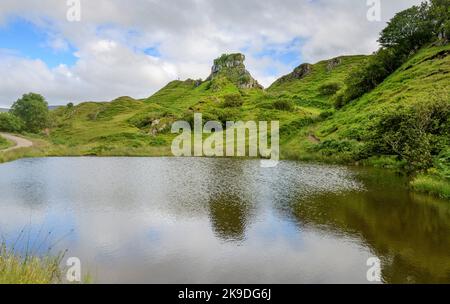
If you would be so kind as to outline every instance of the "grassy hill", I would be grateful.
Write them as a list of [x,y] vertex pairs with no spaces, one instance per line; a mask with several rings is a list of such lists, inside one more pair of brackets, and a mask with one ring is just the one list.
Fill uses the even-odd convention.
[[323,142],[329,140],[346,145],[348,149],[331,148],[319,150],[311,149],[311,145],[305,138],[293,137],[289,143],[298,147],[290,153],[298,155],[307,155],[312,151],[319,158],[338,157],[349,160],[355,159],[351,152],[358,150],[358,146],[364,144],[365,134],[387,113],[410,107],[418,103],[433,103],[436,99],[450,101],[450,45],[442,46],[433,46],[424,48],[408,61],[374,90],[351,103],[342,109],[336,111],[324,121],[314,124],[303,130],[299,135],[312,134]]
[[[174,136],[170,133],[170,125],[177,120],[192,120],[194,113],[202,113],[205,120],[225,121],[252,120],[280,120],[281,128],[281,140],[285,142],[291,138],[291,133],[295,133],[305,125],[321,119],[320,113],[331,111],[332,103],[328,97],[320,94],[319,89],[320,84],[332,79],[342,81],[355,65],[364,61],[365,56],[339,57],[338,59],[311,65],[311,74],[302,79],[293,79],[264,90],[257,86],[248,89],[238,75],[229,76],[229,69],[206,81],[197,80],[173,81],[149,98],[141,100],[135,100],[129,97],[122,97],[110,102],[97,103],[87,102],[71,108],[58,108],[52,112],[54,120],[51,135],[51,140],[53,144],[76,148],[77,152],[83,154],[108,155],[124,152],[139,155],[154,154],[170,155],[169,145]],[[229,100],[237,100],[237,104],[230,104]],[[247,71],[243,70],[243,76],[248,77]],[[227,60],[222,55],[221,60]],[[331,67],[330,62],[335,63]]]
[[[266,90],[262,89],[252,77],[243,64],[244,57],[237,54],[225,55],[214,62],[211,76],[205,81],[199,80],[173,81],[149,98],[138,100],[128,97],[121,97],[111,102],[88,102],[75,106],[60,107],[51,111],[52,121],[49,137],[44,137],[49,143],[33,154],[56,155],[135,156],[171,156],[170,146],[175,135],[170,133],[172,123],[178,120],[192,121],[194,113],[202,113],[205,121],[245,121],[250,120],[263,121],[280,120],[281,158],[344,163],[361,163],[386,167],[402,168],[402,160],[396,155],[380,152],[375,155],[364,153],[373,140],[372,131],[386,115],[413,108],[416,104],[429,104],[444,100],[450,103],[450,56],[450,44],[442,46],[427,46],[418,52],[375,89],[337,110],[333,107],[336,97],[345,87],[345,79],[355,70],[367,62],[369,56],[344,56],[313,64],[303,64],[287,75],[278,80]],[[449,167],[448,136],[441,139],[446,148],[435,160],[434,168],[427,175],[417,177],[428,180],[427,190],[416,178],[415,187],[421,190],[440,193],[448,191]],[[433,183],[444,183],[430,187],[430,177]],[[227,68],[220,68],[220,63]]]
[[331,108],[333,104],[329,94],[321,92],[321,89],[328,84],[336,84],[338,88],[343,88],[345,80],[354,69],[358,67],[367,60],[368,56],[344,56],[322,61],[314,65],[308,64],[303,64],[296,68],[292,73],[282,77],[269,87],[267,91],[271,93],[280,95],[287,94],[296,99],[301,103],[324,109]]

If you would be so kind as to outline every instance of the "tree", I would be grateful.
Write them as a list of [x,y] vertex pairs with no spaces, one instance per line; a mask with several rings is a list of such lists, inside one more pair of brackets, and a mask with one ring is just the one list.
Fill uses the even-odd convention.
[[389,22],[387,27],[382,32],[379,41],[382,46],[388,48],[395,48],[397,52],[408,54],[417,50],[432,39],[433,35],[434,21],[430,15],[430,7],[427,2],[423,2],[420,6],[414,6],[395,15],[393,19]]
[[436,37],[443,38],[447,40],[450,39],[450,0],[432,0],[429,12],[429,17],[432,21],[433,27],[433,33]]
[[48,103],[46,101],[43,96],[33,93],[24,94],[21,99],[18,99],[13,105],[11,109],[11,113],[16,116],[20,118],[24,123],[24,129],[29,132],[38,133],[48,125],[49,117]]

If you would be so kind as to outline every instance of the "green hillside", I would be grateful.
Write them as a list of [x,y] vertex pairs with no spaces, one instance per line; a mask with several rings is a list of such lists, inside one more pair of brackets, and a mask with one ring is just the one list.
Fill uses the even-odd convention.
[[322,92],[321,89],[335,85],[338,90],[344,86],[344,81],[349,75],[349,73],[366,61],[368,56],[343,56],[328,60],[322,61],[313,65],[306,63],[299,66],[291,73],[282,77],[269,87],[267,91],[276,94],[289,94],[300,100],[304,103],[310,104],[320,108],[328,108],[332,107],[332,100],[329,98],[332,92]]
[[[450,44],[443,46],[432,46],[424,48],[389,77],[377,88],[341,109],[336,111],[325,121],[311,125],[298,137],[293,137],[289,143],[298,147],[294,154],[301,155],[313,151],[316,157],[334,157],[339,156],[352,161],[359,156],[356,153],[363,144],[365,139],[369,139],[371,129],[388,113],[393,113],[400,110],[404,110],[419,103],[429,104],[438,101],[445,100],[450,103],[450,80],[449,76],[450,68]],[[312,134],[323,142],[333,140],[336,144],[336,148],[329,147],[317,150],[312,148],[309,142],[298,138],[306,134]],[[346,148],[340,149],[340,144]]]
[[[170,145],[174,135],[169,132],[173,122],[179,120],[192,121],[194,113],[202,113],[205,121],[221,121],[224,125],[227,121],[252,120],[264,121],[279,120],[281,127],[281,141],[286,142],[304,126],[323,119],[322,113],[328,114],[333,107],[327,96],[322,96],[318,90],[321,83],[333,79],[341,80],[348,76],[351,68],[364,60],[364,56],[343,57],[329,61],[334,63],[332,67],[325,61],[311,66],[312,73],[304,79],[294,79],[282,83],[279,87],[263,90],[245,69],[242,61],[245,57],[234,54],[222,56],[214,62],[212,75],[205,81],[197,80],[173,81],[149,98],[142,100],[135,100],[129,97],[122,97],[110,102],[97,103],[89,102],[73,107],[58,108],[52,112],[53,122],[50,138],[52,144],[71,150],[71,154],[104,155],[170,155]],[[217,62],[221,62],[228,67],[218,71]],[[300,93],[310,91],[307,99]],[[239,67],[233,72],[233,64]],[[288,88],[295,88],[293,92]]]

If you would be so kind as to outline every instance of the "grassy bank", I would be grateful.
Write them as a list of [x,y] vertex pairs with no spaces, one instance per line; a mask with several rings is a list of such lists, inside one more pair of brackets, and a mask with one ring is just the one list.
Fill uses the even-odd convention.
[[62,256],[52,257],[45,257],[21,256],[10,250],[9,251],[4,243],[0,249],[0,284],[49,284],[60,283],[62,280],[62,270],[60,266],[62,258]]
[[447,180],[436,176],[428,175],[419,175],[411,181],[411,186],[415,191],[429,194],[440,197],[446,199],[450,199],[450,182]]

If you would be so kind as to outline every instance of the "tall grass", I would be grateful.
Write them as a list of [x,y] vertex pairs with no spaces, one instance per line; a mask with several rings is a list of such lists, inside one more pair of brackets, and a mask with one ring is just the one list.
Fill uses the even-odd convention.
[[63,253],[53,257],[49,256],[44,257],[34,256],[28,253],[21,255],[12,249],[8,249],[5,243],[3,242],[0,249],[0,284],[53,284],[62,282],[62,269],[60,265],[63,258]]
[[412,188],[416,191],[431,194],[446,199],[450,199],[450,182],[444,179],[436,177],[429,175],[418,175],[411,183]]

